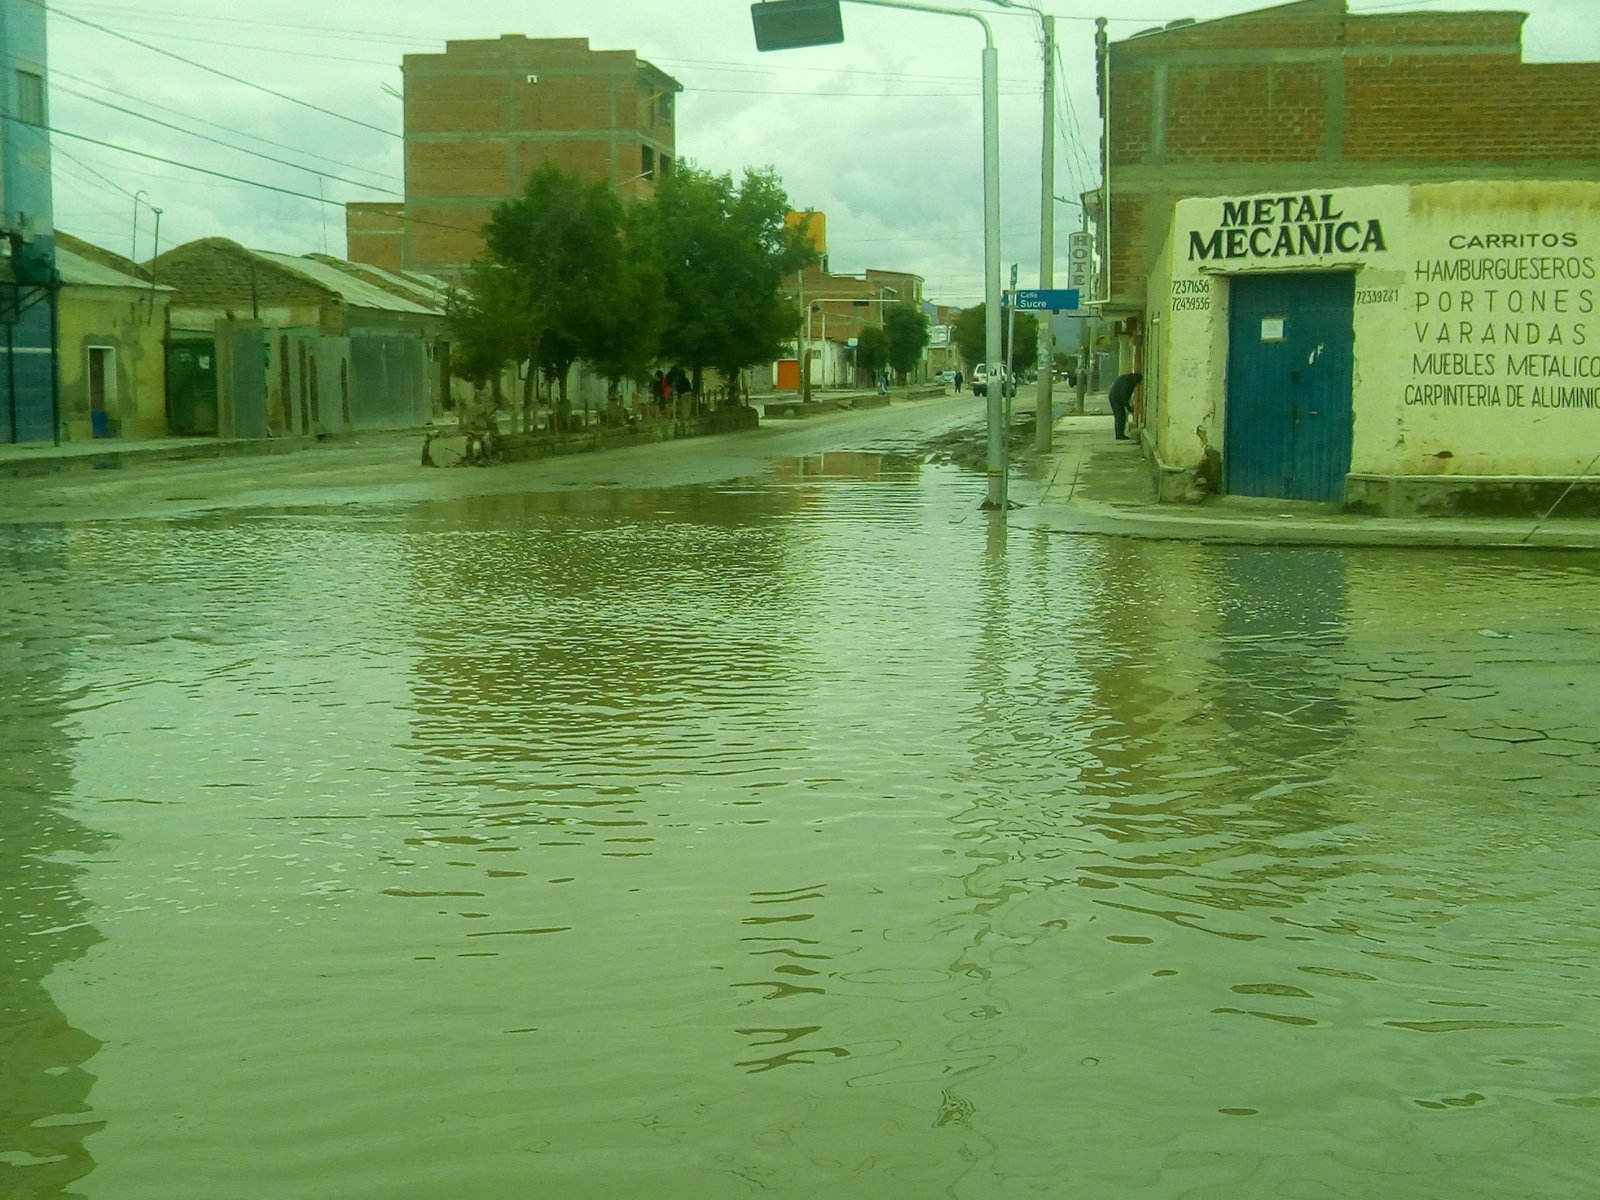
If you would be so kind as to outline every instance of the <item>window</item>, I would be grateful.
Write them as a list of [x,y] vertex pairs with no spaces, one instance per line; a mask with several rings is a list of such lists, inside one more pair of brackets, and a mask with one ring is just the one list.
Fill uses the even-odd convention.
[[35,125],[45,125],[44,81],[42,76],[34,72],[18,69],[16,73],[17,99],[17,113],[19,121]]
[[640,165],[642,174],[646,177],[653,177],[655,169],[654,152],[650,146],[641,144],[641,152]]
[[672,161],[671,157],[663,153],[660,157],[659,162],[659,172],[661,177],[665,177],[671,175]]

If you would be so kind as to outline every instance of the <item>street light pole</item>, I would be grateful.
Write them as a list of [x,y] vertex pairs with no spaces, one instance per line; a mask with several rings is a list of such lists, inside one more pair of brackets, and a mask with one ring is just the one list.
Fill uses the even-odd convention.
[[[985,360],[992,365],[1001,362],[1001,326],[998,77],[998,56],[990,24],[979,12],[944,8],[901,0],[844,0],[844,2],[972,19],[981,25],[985,39],[982,60],[985,322]],[[992,387],[987,394],[987,491],[983,509],[1005,511],[1008,507],[1006,470],[1004,461],[1005,435],[1001,398]]]
[[147,205],[149,203],[148,192],[141,188],[133,195],[133,210],[131,244],[129,261],[137,263],[137,235],[139,206],[142,198]]
[[[1040,289],[1053,288],[1054,229],[1054,91],[1055,19],[1053,15],[1041,14],[1044,61],[1043,91],[1040,241]],[[1053,313],[1045,312],[1040,321],[1038,345],[1039,372],[1037,385],[1035,447],[1038,452],[1049,452],[1052,447],[1053,423]]]

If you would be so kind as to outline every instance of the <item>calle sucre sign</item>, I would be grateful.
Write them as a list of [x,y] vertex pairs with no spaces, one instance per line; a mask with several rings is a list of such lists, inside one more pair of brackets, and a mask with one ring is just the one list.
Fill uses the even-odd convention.
[[1267,258],[1361,253],[1387,249],[1379,219],[1350,219],[1333,207],[1333,193],[1275,196],[1222,202],[1221,223],[1212,231],[1189,230],[1188,260]]

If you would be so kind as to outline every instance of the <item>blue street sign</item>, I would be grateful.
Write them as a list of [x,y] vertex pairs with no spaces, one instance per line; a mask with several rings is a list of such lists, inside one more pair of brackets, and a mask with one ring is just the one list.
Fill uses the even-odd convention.
[[1013,292],[1006,292],[1006,298],[1012,307],[1019,311],[1076,311],[1079,307],[1080,289],[1019,289]]

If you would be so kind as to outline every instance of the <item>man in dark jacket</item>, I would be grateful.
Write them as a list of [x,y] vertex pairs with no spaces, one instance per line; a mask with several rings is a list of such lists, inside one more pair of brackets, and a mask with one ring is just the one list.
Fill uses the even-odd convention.
[[1120,375],[1113,381],[1108,393],[1108,400],[1113,419],[1115,440],[1129,440],[1126,430],[1127,417],[1132,396],[1142,380],[1142,373],[1133,372]]

